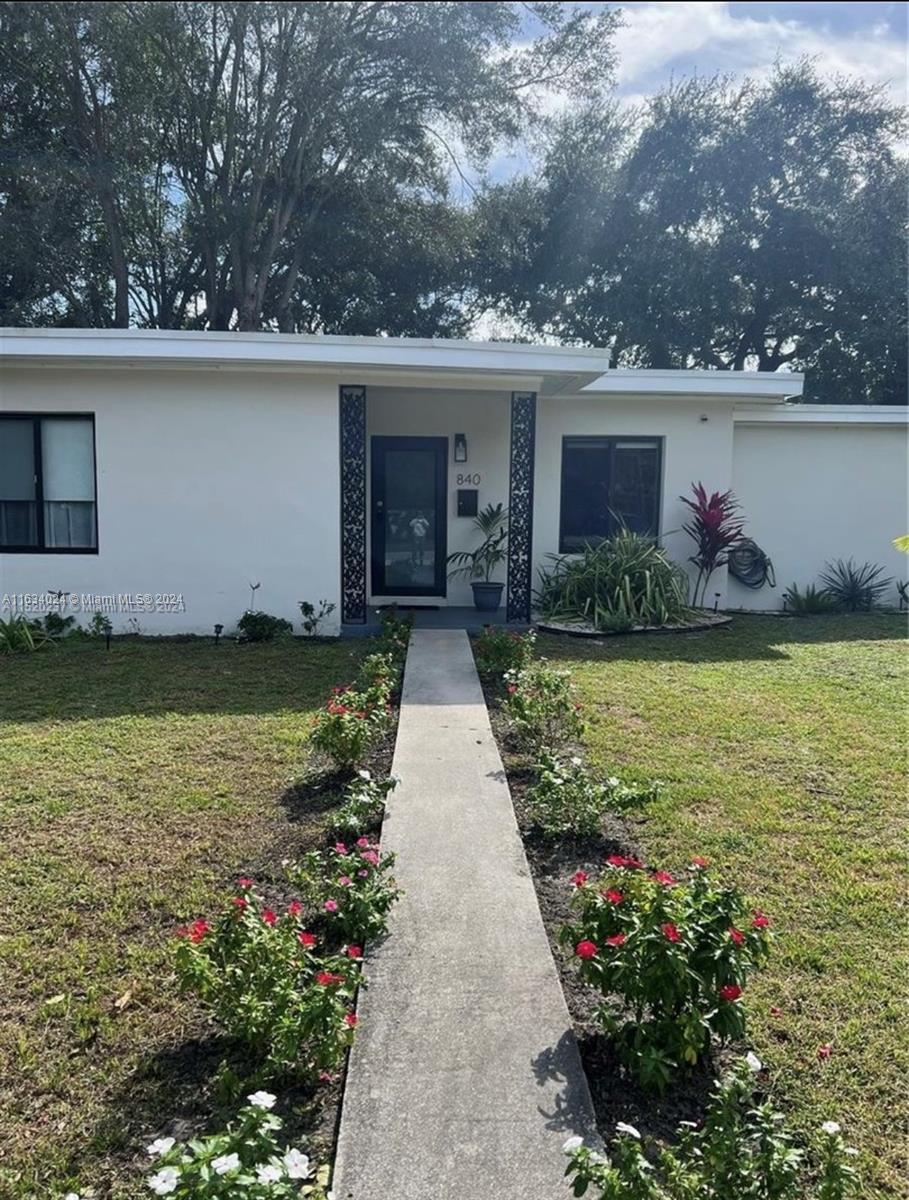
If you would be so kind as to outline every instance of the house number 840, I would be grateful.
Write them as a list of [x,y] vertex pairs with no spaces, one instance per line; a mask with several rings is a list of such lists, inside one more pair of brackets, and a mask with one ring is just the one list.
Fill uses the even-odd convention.
[[459,473],[457,476],[457,485],[460,486],[470,485],[477,486],[481,483],[481,473]]

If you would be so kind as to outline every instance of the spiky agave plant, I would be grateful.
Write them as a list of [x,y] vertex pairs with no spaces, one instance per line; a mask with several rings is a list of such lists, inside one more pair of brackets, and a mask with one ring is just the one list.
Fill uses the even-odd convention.
[[728,562],[729,552],[742,540],[744,522],[739,514],[740,506],[732,491],[707,493],[702,483],[692,484],[693,499],[685,496],[678,497],[691,514],[683,529],[696,543],[696,552],[688,558],[698,569],[693,595],[693,605],[703,604],[709,581],[715,570]]
[[841,560],[826,564],[820,578],[825,590],[833,599],[837,607],[848,612],[867,611],[875,607],[892,583],[891,577],[882,577],[884,567],[866,562],[858,566],[851,558],[845,561]]

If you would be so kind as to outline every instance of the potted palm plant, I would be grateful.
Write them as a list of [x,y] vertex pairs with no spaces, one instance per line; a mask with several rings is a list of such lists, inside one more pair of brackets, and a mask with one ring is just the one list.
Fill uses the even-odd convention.
[[500,503],[495,505],[489,504],[474,517],[473,525],[483,539],[479,546],[471,551],[457,551],[448,556],[447,563],[452,566],[448,579],[466,578],[471,580],[475,607],[478,611],[493,612],[499,608],[504,583],[492,581],[491,577],[496,568],[506,560],[506,547],[508,536],[507,509]]

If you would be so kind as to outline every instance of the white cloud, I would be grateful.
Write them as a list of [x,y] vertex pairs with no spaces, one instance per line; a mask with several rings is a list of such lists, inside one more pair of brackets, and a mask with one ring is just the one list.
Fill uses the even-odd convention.
[[625,25],[617,32],[618,80],[621,92],[646,93],[661,86],[670,74],[683,75],[728,73],[738,77],[767,75],[777,58],[787,63],[806,55],[816,58],[822,75],[857,75],[868,83],[889,85],[896,100],[905,100],[906,61],[904,44],[889,27],[879,22],[856,32],[835,31],[827,24],[810,25],[800,20],[784,20],[771,14],[761,18],[736,12],[734,4],[680,0],[676,2],[654,2],[624,9]]

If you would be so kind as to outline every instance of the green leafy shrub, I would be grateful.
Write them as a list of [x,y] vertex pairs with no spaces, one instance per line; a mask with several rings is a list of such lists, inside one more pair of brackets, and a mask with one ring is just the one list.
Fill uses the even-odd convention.
[[[608,1156],[584,1146],[578,1136],[567,1141],[564,1148],[569,1160],[567,1171],[575,1197],[596,1192],[599,1200],[810,1200],[844,1200],[858,1192],[858,1179],[850,1160],[857,1152],[845,1144],[838,1123],[825,1121],[821,1131],[823,1138],[817,1163],[808,1165],[806,1153],[786,1130],[783,1117],[770,1102],[760,1102],[755,1095],[754,1072],[762,1069],[759,1060],[751,1053],[717,1085],[701,1126],[686,1123],[678,1128],[676,1146],[660,1148],[653,1161],[645,1156],[641,1136],[634,1127],[621,1122]],[[818,1180],[814,1187],[810,1181],[812,1175]]]
[[361,769],[353,780],[346,787],[344,801],[333,817],[332,828],[346,834],[353,832],[363,832],[380,820],[384,811],[387,795],[397,786],[397,780],[391,776],[380,779],[374,778],[368,770]]
[[315,716],[310,740],[313,747],[330,757],[340,770],[350,770],[361,765],[374,742],[387,731],[389,716],[386,705],[374,691],[358,692],[349,687],[335,687],[324,709]]
[[876,607],[892,583],[892,578],[882,576],[883,568],[866,562],[858,567],[851,558],[846,561],[838,560],[833,563],[827,563],[820,577],[824,589],[839,609],[847,612],[868,611]]
[[391,652],[396,661],[401,661],[405,658],[413,627],[414,620],[412,614],[401,616],[395,604],[377,609],[382,632],[378,640],[380,651],[386,651]]
[[308,601],[300,601],[299,606],[302,618],[302,625],[305,635],[313,637],[317,636],[320,623],[335,611],[336,605],[326,600],[319,600],[318,606]]
[[400,893],[391,874],[395,860],[394,854],[380,854],[378,845],[363,835],[351,846],[339,841],[330,851],[311,851],[298,862],[288,865],[287,874],[305,902],[319,909],[327,931],[333,941],[346,940],[361,944],[387,933],[388,914]]
[[491,681],[500,681],[509,670],[520,670],[532,661],[536,642],[536,635],[531,632],[523,634],[487,624],[474,644],[474,654],[480,674]]
[[277,1098],[266,1091],[258,1091],[248,1096],[248,1104],[239,1111],[237,1119],[223,1132],[181,1143],[170,1137],[157,1139],[146,1148],[153,1165],[152,1173],[145,1178],[149,1190],[157,1196],[170,1196],[177,1200],[235,1200],[239,1195],[254,1200],[278,1200],[285,1197],[307,1197],[311,1200],[326,1200],[330,1169],[326,1165],[318,1168],[298,1149],[280,1145],[277,1138],[283,1123],[271,1110]]
[[0,655],[11,655],[17,653],[25,653],[37,651],[53,643],[52,637],[39,623],[30,621],[22,614],[0,620]]
[[370,707],[383,707],[388,704],[400,674],[399,663],[392,651],[387,650],[368,655],[360,664],[358,676],[358,690],[367,697]]
[[770,948],[769,920],[763,913],[750,911],[737,888],[714,885],[702,859],[694,861],[691,881],[680,882],[664,871],[649,872],[634,858],[612,855],[605,874],[594,882],[582,871],[576,875],[573,903],[578,919],[560,932],[561,941],[573,946],[582,977],[602,993],[604,1000],[598,1015],[605,1031],[614,1038],[621,1057],[646,1086],[664,1087],[678,1067],[695,1064],[708,1048],[712,1034],[724,1041],[743,1037],[746,1016],[741,999],[749,973],[764,964]]
[[594,779],[577,756],[565,762],[550,752],[544,752],[537,766],[537,780],[528,793],[528,807],[531,821],[547,835],[571,833],[581,836],[591,836],[599,831],[604,814],[609,811],[624,811],[655,799],[659,790],[659,784],[637,785],[623,784],[618,778]]
[[65,616],[55,611],[50,611],[45,614],[42,624],[43,630],[51,639],[59,640],[71,636],[76,636],[83,632],[76,627],[76,619],[74,615]]
[[288,635],[292,633],[292,623],[286,620],[260,611],[246,610],[238,621],[237,626],[244,641],[252,642],[269,642],[282,635]]
[[571,686],[569,673],[555,670],[541,659],[519,669],[508,670],[505,675],[506,693],[503,703],[503,709],[509,719],[513,736],[521,748],[538,756],[567,742],[578,740],[583,732],[583,723],[580,716],[580,704],[575,700]]
[[552,566],[541,570],[534,604],[542,618],[570,623],[584,621],[605,632],[625,631],[635,626],[657,626],[683,623],[689,615],[687,574],[667,558],[665,551],[650,538],[623,529],[594,546],[586,545],[580,553],[552,557]]
[[825,589],[819,588],[814,584],[809,584],[801,591],[794,582],[783,594],[784,608],[795,615],[811,615],[835,612],[838,606],[834,597]]
[[309,1077],[339,1065],[352,1038],[357,1019],[352,1009],[359,978],[359,953],[316,954],[317,939],[301,926],[303,906],[294,901],[282,915],[266,908],[249,879],[241,879],[239,891],[224,914],[212,924],[201,919],[179,930],[175,956],[176,971],[182,987],[196,991],[227,1033],[248,1045],[261,1059],[266,1076],[291,1074]]

